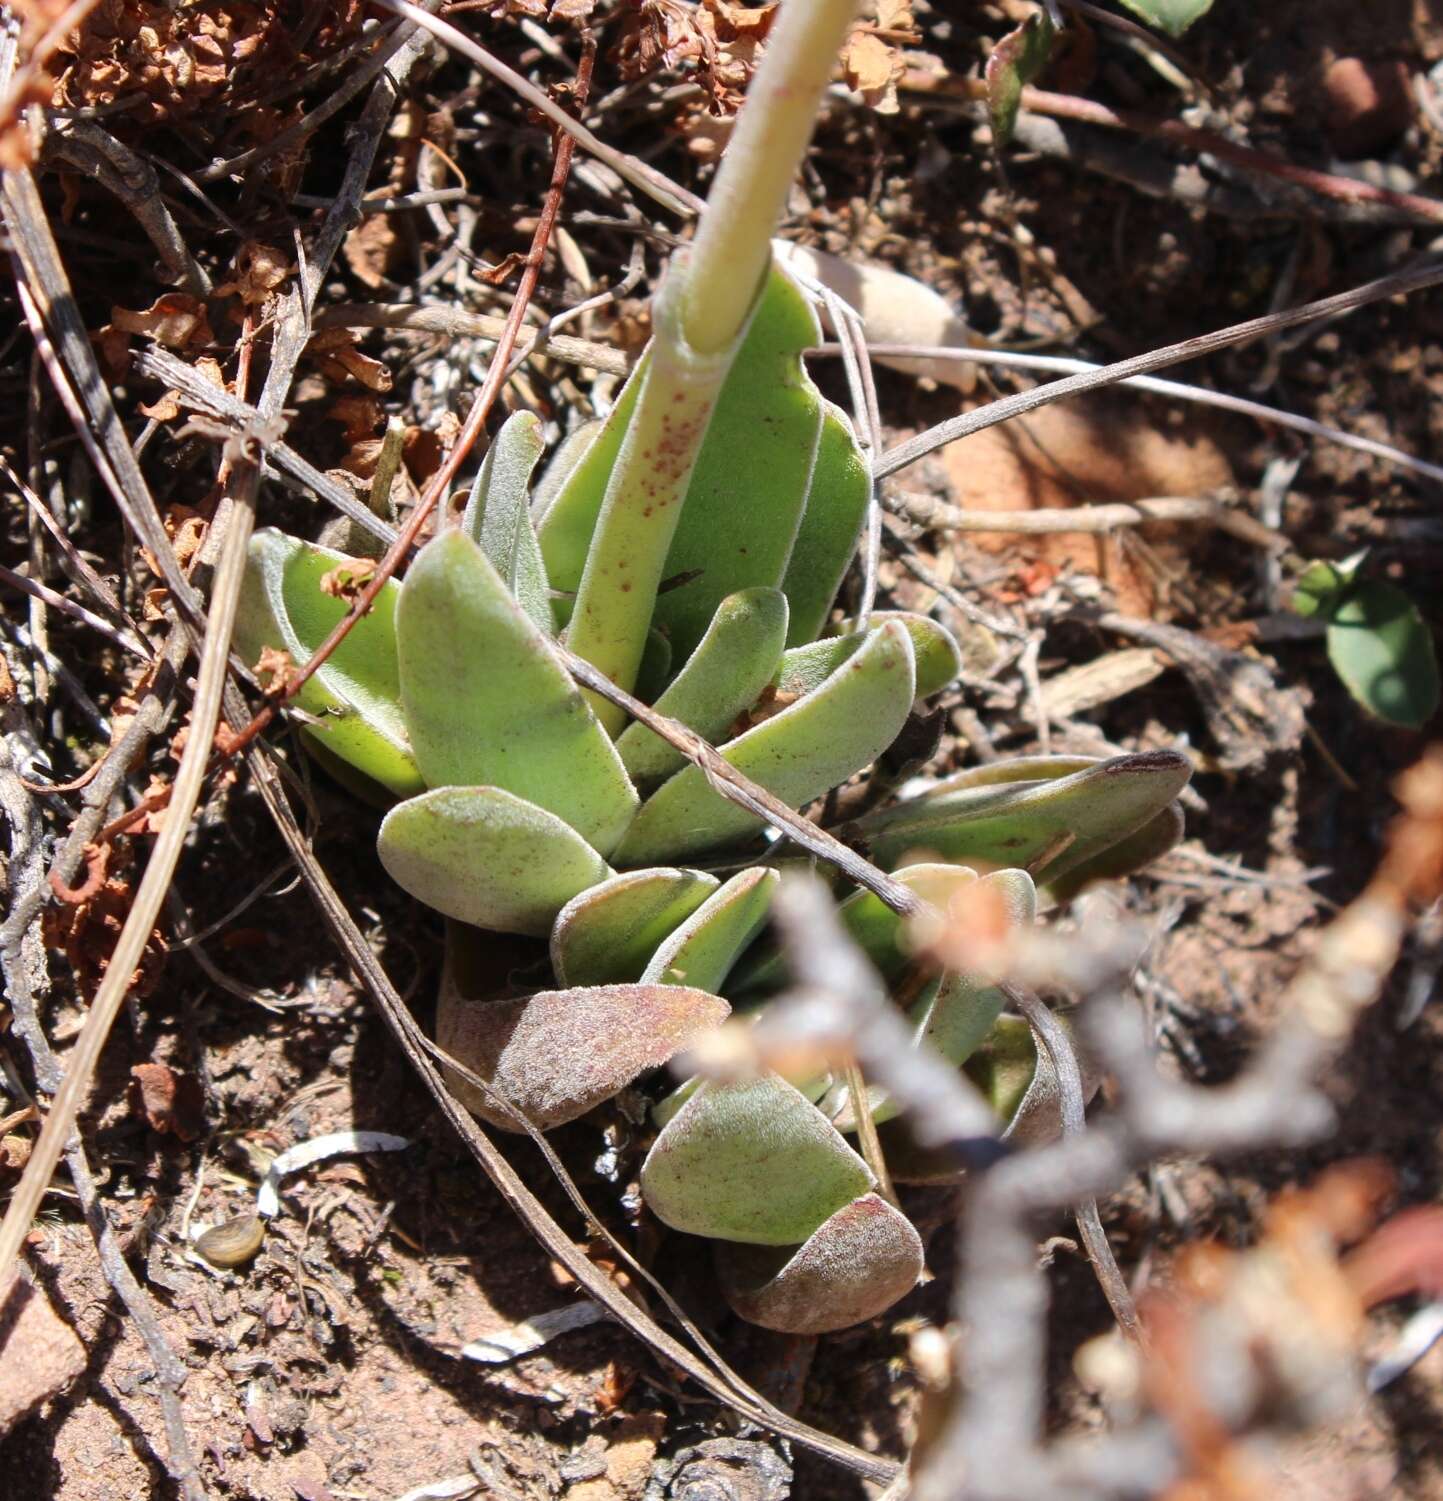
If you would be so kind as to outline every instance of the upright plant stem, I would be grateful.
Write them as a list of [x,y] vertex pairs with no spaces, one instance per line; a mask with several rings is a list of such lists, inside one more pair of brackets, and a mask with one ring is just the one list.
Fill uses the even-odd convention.
[[[787,0],[750,88],[690,255],[674,264],[654,301],[654,337],[633,417],[611,473],[567,636],[570,649],[628,693],[635,684],[669,550],[711,416],[770,262],[770,241],[812,131],[814,116],[858,0]],[[626,720],[613,701],[588,693],[594,712],[613,735]]]
[[739,334],[751,308],[770,255],[769,241],[785,208],[787,195],[812,133],[817,110],[833,64],[858,7],[857,0],[786,0],[770,35],[763,60],[755,75],[711,191],[687,267],[682,307],[682,331],[691,348],[704,355],[725,350]]

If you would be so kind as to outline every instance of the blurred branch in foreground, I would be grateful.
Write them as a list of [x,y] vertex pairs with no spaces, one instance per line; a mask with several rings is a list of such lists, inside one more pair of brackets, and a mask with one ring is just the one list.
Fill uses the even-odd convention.
[[[1243,1253],[1199,1244],[1179,1258],[1171,1288],[1142,1299],[1142,1344],[1130,1349],[1110,1335],[1082,1352],[1114,1418],[1107,1436],[1044,1442],[1047,1289],[1037,1264],[1035,1231],[1042,1218],[1118,1189],[1133,1171],[1172,1153],[1217,1156],[1317,1142],[1334,1127],[1334,1112],[1318,1081],[1350,1040],[1357,1017],[1380,995],[1413,920],[1443,890],[1443,750],[1434,748],[1395,784],[1400,806],[1380,869],[1363,893],[1336,918],[1283,999],[1281,1022],[1237,1079],[1216,1088],[1182,1084],[1159,1073],[1137,1008],[1122,997],[1137,947],[1118,926],[1094,925],[1067,938],[1037,932],[1020,952],[987,956],[1019,982],[1081,994],[1079,1025],[1091,1063],[1113,1078],[1115,1104],[1105,1119],[1031,1150],[1009,1151],[979,1093],[912,1045],[877,976],[844,934],[819,883],[790,880],[776,902],[797,986],[754,1027],[730,1027],[690,1062],[716,1077],[853,1060],[906,1107],[918,1145],[950,1154],[969,1173],[962,1201],[954,1324],[949,1337],[923,1330],[913,1351],[928,1393],[908,1474],[890,1494],[925,1501],[1050,1501],[1054,1497],[1262,1497],[1271,1483],[1267,1452],[1282,1437],[1337,1418],[1364,1392],[1359,1346],[1367,1306],[1431,1285],[1442,1234],[1434,1220],[1400,1240],[1395,1219],[1344,1263],[1339,1252],[1367,1232],[1392,1182],[1386,1168],[1372,1163],[1333,1169],[1311,1189],[1283,1194],[1267,1215],[1260,1245]],[[985,923],[953,913],[927,936],[939,956],[960,943],[976,954]],[[1040,1058],[1062,1028],[1036,1039]]]

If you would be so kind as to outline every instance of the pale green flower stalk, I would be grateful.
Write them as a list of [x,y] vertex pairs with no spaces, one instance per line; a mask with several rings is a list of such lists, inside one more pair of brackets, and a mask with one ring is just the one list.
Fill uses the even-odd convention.
[[[657,593],[688,485],[715,402],[755,304],[770,258],[770,241],[808,142],[831,67],[857,9],[857,0],[786,0],[726,151],[691,253],[674,263],[654,302],[654,337],[633,420],[610,477],[591,553],[582,577],[568,634],[568,646],[628,691],[634,688]],[[613,735],[625,725],[624,711],[591,695],[593,709]]]

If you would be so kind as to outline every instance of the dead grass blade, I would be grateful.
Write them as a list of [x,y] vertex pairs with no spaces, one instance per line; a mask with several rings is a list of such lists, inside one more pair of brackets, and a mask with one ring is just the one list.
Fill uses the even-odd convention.
[[445,1116],[512,1210],[526,1223],[543,1247],[573,1275],[584,1290],[655,1352],[678,1366],[720,1402],[767,1428],[826,1457],[855,1474],[885,1484],[898,1473],[896,1464],[866,1453],[781,1414],[743,1384],[722,1377],[630,1300],[618,1285],[600,1271],[554,1219],[471,1114],[451,1096],[414,1018],[382,969],[311,850],[288,805],[272,767],[260,749],[251,751],[249,762],[256,783],[327,924],[355,972],[374,999],[386,1023]]
[[933,427],[895,447],[877,461],[875,472],[879,479],[897,472],[938,448],[1061,399],[1111,385],[1316,319],[1339,315],[1390,297],[1406,295],[1443,283],[1443,264],[1432,258],[1423,264],[1377,279],[1340,294],[1256,318],[1063,379],[994,402]]

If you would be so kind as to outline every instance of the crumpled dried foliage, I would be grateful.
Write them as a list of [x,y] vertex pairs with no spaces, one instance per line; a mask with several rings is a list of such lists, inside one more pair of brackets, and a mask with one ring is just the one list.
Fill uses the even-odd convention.
[[[133,883],[125,876],[107,875],[108,861],[101,853],[115,848],[106,844],[97,851],[94,869],[81,887],[63,895],[80,900],[63,900],[46,908],[42,926],[47,945],[63,952],[74,977],[79,995],[91,996],[104,975],[133,900]],[[157,927],[152,933],[127,988],[138,997],[149,995],[160,978],[167,950],[165,935]]]
[[[56,77],[52,102],[58,107],[100,107],[139,94],[144,99],[130,108],[155,120],[172,120],[191,115],[236,81],[238,72],[259,60],[264,50],[269,73],[282,75],[291,61],[279,5],[251,4],[240,0],[182,7],[125,0],[103,0],[79,29],[68,38],[52,64]],[[338,17],[332,15],[325,41],[332,46],[338,38]],[[353,28],[359,18],[359,6],[347,6]]]
[[[626,19],[613,56],[625,78],[640,78],[660,69],[687,69],[703,90],[703,101],[682,106],[674,122],[697,155],[712,155],[723,143],[729,127],[762,54],[776,11],[776,1],[753,7],[722,0],[703,0],[696,7],[677,0],[642,0]],[[841,56],[841,76],[868,104],[885,114],[898,110],[896,86],[904,71],[903,47],[914,45],[920,40],[911,11],[911,0],[876,0],[850,34]]]

